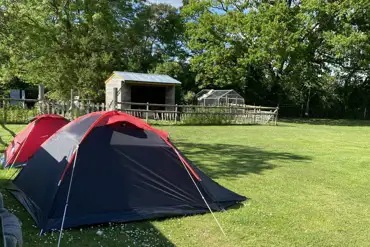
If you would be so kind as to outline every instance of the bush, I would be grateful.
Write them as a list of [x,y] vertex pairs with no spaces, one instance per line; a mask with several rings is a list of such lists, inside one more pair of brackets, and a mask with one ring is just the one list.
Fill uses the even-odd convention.
[[31,109],[25,108],[20,104],[18,105],[7,106],[6,108],[1,108],[0,111],[0,121],[3,123],[19,123],[17,124],[24,123],[28,123],[31,118],[35,117],[38,113],[37,108],[29,108]]
[[213,109],[209,109],[208,108],[206,112],[200,112],[196,110],[194,110],[193,115],[191,112],[187,113],[182,118],[182,123],[192,125],[222,125],[229,124],[233,123],[234,119],[234,116],[230,114],[224,114],[229,112],[225,109],[219,109],[215,108]]
[[195,92],[189,91],[183,96],[184,99],[184,103],[189,105],[194,104],[196,103],[196,99],[195,95],[197,94],[193,93]]

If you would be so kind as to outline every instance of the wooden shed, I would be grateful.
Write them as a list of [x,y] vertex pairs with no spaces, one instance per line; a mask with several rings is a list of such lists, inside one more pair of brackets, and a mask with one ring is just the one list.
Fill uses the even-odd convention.
[[[117,88],[118,92],[118,102],[150,103],[159,104],[166,104],[175,105],[175,88],[177,85],[181,85],[181,82],[167,75],[152,74],[136,73],[130,72],[114,71],[110,77],[105,82],[106,105],[110,105],[114,97],[113,92],[113,88]],[[123,110],[132,108],[132,106],[120,104],[118,107]]]

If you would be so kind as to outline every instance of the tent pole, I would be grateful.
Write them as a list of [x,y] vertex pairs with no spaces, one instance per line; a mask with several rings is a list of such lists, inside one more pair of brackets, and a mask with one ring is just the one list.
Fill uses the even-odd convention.
[[[212,215],[221,231],[226,238],[226,235],[221,225],[217,219],[209,205],[206,200],[199,188],[195,181],[190,173],[190,172],[187,167],[184,163],[182,159],[180,159],[187,172],[195,186],[201,196],[201,197],[205,203],[208,209]],[[180,155],[177,150],[175,150],[178,155]]]
[[[72,169],[71,177],[70,180],[68,190],[65,207],[64,210],[61,226],[58,240],[58,244],[57,246],[59,247],[61,241],[64,224],[65,219],[68,206],[70,194],[71,186],[72,184],[75,167],[78,153],[79,146],[78,144],[75,151],[76,153]],[[60,186],[61,183],[60,182],[58,186]]]

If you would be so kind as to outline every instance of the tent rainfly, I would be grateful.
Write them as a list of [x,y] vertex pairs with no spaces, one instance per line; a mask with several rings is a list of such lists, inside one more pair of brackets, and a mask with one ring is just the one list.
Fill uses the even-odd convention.
[[70,121],[61,116],[52,114],[43,114],[45,115],[40,115],[31,120],[31,122],[17,135],[15,137],[7,148],[2,157],[0,162],[4,168],[9,167],[16,167],[25,166],[29,160],[40,147],[44,141],[45,141],[59,129],[65,125]]
[[153,128],[145,122],[130,115],[115,111],[89,113],[71,122],[46,141],[31,159],[26,167],[22,169],[13,182],[14,188],[10,188],[11,192],[28,211],[31,215],[39,228],[43,231],[112,222],[127,222],[147,219],[197,214],[223,210],[239,202],[246,200],[246,198],[221,186],[202,172],[173,145],[166,132]]

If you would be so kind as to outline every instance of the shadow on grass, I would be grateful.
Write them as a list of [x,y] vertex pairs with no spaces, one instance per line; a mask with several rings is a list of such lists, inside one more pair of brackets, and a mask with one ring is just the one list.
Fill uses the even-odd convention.
[[5,142],[1,136],[0,134],[0,153],[3,153],[7,147],[8,145],[9,144]]
[[318,119],[312,118],[314,119],[304,118],[291,118],[293,119],[287,118],[286,118],[279,119],[279,122],[286,123],[288,123],[305,124],[316,125],[339,126],[370,126],[370,120],[358,120],[338,119]]
[[[143,247],[150,246],[158,247],[163,246],[174,247],[175,245],[170,241],[149,221],[139,221],[141,222],[103,224],[91,226],[87,226],[79,228],[67,229],[63,230],[63,237],[61,243],[62,246],[80,247],[121,246]],[[7,179],[6,170],[0,170],[0,192],[3,193],[5,206],[8,210],[16,215],[22,221],[22,232],[24,244],[23,246],[37,246],[41,247],[46,246],[56,246],[59,233],[59,231],[51,233],[49,232],[41,236],[39,234],[41,230],[35,227],[35,223],[31,217],[21,204],[12,196],[6,188],[12,187],[11,180]],[[96,234],[99,230],[103,233],[100,235]]]
[[[149,221],[138,221],[140,222],[122,223],[117,223],[103,224],[86,227],[82,227],[77,229],[67,229],[62,232],[67,235],[62,238],[65,246],[86,246],[125,246],[144,247],[151,246],[158,247],[162,246],[175,247],[175,245],[169,240]],[[68,242],[68,236],[77,236],[81,236],[81,239],[86,238],[85,241],[74,241],[74,245]],[[94,245],[95,241],[100,241],[99,245]],[[96,234],[99,230],[103,233],[100,235]]]
[[16,135],[16,133],[10,129],[5,125],[2,123],[0,123],[0,126],[5,130],[13,137],[17,136]]
[[1,135],[0,138],[0,154],[4,153],[6,149],[8,144],[2,140]]
[[[9,144],[5,141],[4,140],[0,134],[0,153],[3,153]],[[9,133],[9,134],[13,139],[16,135],[16,133],[10,129],[5,125],[2,123],[0,123],[0,127]]]
[[275,168],[277,166],[269,163],[269,161],[276,160],[283,162],[291,160],[304,162],[312,159],[310,157],[297,155],[285,152],[272,152],[252,147],[239,145],[217,144],[200,144],[194,143],[176,142],[176,146],[191,160],[196,161],[195,164],[197,166],[209,176],[213,178],[232,178],[238,175],[245,175],[250,173],[259,174],[263,171]]

